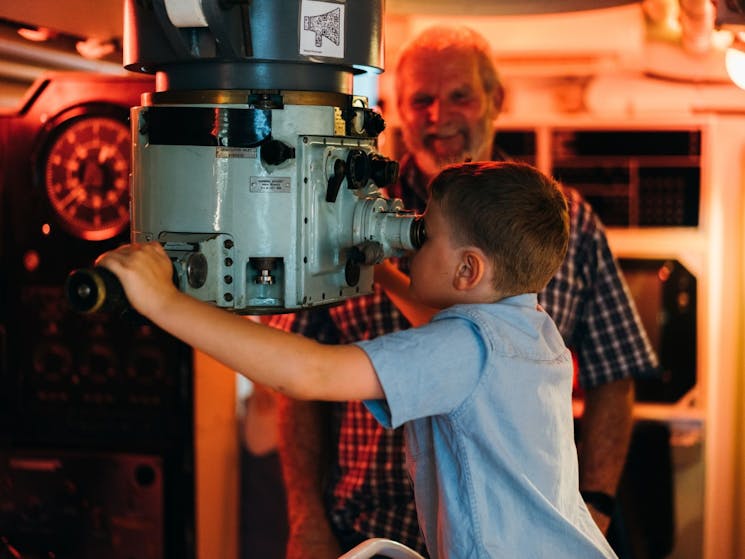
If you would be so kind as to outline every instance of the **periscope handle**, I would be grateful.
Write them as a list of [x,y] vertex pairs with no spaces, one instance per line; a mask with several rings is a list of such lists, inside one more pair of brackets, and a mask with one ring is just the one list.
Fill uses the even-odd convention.
[[67,277],[64,288],[66,297],[71,307],[76,311],[82,313],[111,312],[123,312],[132,308],[127,299],[123,288],[117,276],[106,268],[99,266],[83,268],[72,271]]

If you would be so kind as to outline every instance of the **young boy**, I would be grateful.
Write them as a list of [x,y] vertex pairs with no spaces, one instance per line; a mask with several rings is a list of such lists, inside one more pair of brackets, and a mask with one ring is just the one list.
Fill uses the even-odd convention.
[[571,398],[572,360],[554,323],[537,303],[537,294],[551,278],[566,254],[569,228],[567,206],[558,184],[530,166],[516,163],[492,162],[453,165],[442,171],[431,183],[425,222],[427,240],[411,260],[409,296],[423,305],[442,310],[426,325],[346,346],[325,345],[248,321],[181,293],[172,285],[172,265],[160,244],[128,245],[102,256],[99,263],[117,274],[133,307],[168,332],[261,383],[296,398],[323,400],[363,400],[380,422],[392,428],[405,423],[407,460],[427,547],[432,558],[570,557],[616,557],[589,514],[579,492],[576,451],[573,443]]

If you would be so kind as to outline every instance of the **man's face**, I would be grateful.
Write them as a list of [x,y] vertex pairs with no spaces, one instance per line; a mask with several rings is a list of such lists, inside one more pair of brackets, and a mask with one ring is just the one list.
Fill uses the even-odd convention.
[[399,87],[398,109],[401,121],[404,141],[421,171],[430,179],[448,164],[491,159],[494,122],[497,112],[492,96],[485,91],[479,73],[475,55],[450,49],[438,54],[427,52],[414,53],[406,62],[396,77]]

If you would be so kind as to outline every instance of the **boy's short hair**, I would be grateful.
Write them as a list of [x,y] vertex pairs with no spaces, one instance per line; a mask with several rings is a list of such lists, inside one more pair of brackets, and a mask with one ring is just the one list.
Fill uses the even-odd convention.
[[451,165],[443,169],[430,183],[430,200],[438,203],[453,232],[456,245],[472,245],[478,247],[492,260],[495,270],[495,288],[505,296],[541,291],[559,268],[567,251],[569,236],[569,219],[567,202],[559,184],[555,180],[529,165],[515,162],[480,162]]

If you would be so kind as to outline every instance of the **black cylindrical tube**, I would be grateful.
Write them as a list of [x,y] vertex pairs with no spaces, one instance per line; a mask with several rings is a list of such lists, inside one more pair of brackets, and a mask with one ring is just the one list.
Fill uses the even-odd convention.
[[131,309],[123,288],[116,275],[104,267],[98,266],[90,268],[83,268],[72,271],[65,282],[65,295],[72,308],[77,311],[83,313],[108,312],[120,312]]
[[413,221],[411,225],[411,243],[414,249],[418,250],[422,246],[426,239],[426,235],[425,222],[423,216],[417,216]]

